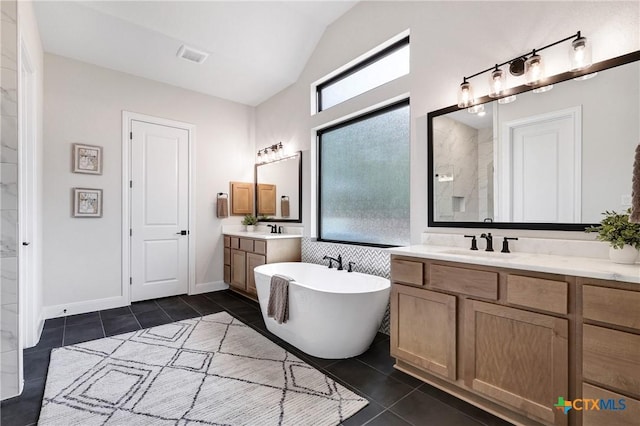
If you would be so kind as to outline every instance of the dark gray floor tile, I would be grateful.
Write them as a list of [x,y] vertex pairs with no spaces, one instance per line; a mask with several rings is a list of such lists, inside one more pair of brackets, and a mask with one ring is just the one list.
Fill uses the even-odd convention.
[[[387,410],[383,412],[370,421],[365,424],[368,426],[413,426],[412,424],[407,422],[399,417],[395,414]],[[431,423],[418,423],[413,425],[414,426],[423,425],[427,425]],[[444,423],[433,423],[433,425],[444,426]]]
[[66,326],[89,325],[100,323],[100,317],[98,312],[91,312],[89,313],[79,314],[66,317]]
[[170,308],[163,308],[164,311],[171,317],[173,321],[178,321],[197,317],[201,316],[197,311],[185,304],[184,307],[177,306]]
[[153,300],[146,300],[144,301],[136,302],[132,303],[130,307],[131,311],[135,314],[157,310],[161,309],[160,308],[157,303]]
[[99,312],[101,319],[103,320],[120,316],[125,315],[131,315],[132,312],[128,305],[123,307],[116,308],[105,310],[103,310]]
[[389,374],[389,376],[409,385],[410,386],[416,388],[422,385],[424,382],[420,380],[401,371],[394,369],[394,371]]
[[124,333],[135,331],[141,329],[141,328],[133,314],[129,313],[128,315],[123,315],[111,318],[103,319],[103,323],[104,329],[106,336],[112,336]]
[[383,340],[375,344],[374,344],[364,353],[358,356],[357,359],[385,374],[389,375],[395,370],[393,366],[395,363],[395,359],[390,356],[389,340]]
[[44,329],[41,334],[40,339],[36,346],[29,348],[25,349],[23,353],[28,353],[32,351],[39,351],[45,349],[49,349],[63,345],[63,336],[65,328],[63,327],[58,327],[56,328]]
[[384,411],[384,408],[378,404],[370,401],[368,405],[349,418],[343,421],[340,425],[347,426],[360,426],[364,424],[375,417],[383,411]]
[[390,410],[411,423],[415,425],[424,425],[435,424],[445,426],[481,426],[481,424],[465,414],[449,405],[418,390],[416,390],[409,395],[390,407]]
[[194,296],[180,296],[187,304],[200,313],[200,315],[207,315],[220,312],[224,310],[220,305],[214,302],[206,297],[202,295],[198,295]]
[[448,405],[462,412],[483,424],[489,426],[511,426],[512,424],[489,413],[477,407],[451,395],[443,391],[428,384],[425,383],[417,389],[419,391]]
[[389,377],[366,365],[354,359],[346,359],[330,365],[326,370],[335,377],[349,384],[362,393],[370,397],[375,401],[385,407],[388,407],[406,395],[414,389],[406,384]]
[[64,327],[65,323],[66,317],[57,317],[59,318],[54,318],[48,319],[45,321],[44,328],[45,330],[48,329],[60,327]]
[[375,337],[372,343],[372,345],[375,345],[381,342],[382,341],[388,341],[390,340],[390,336],[386,334],[379,332],[378,332]]
[[94,324],[93,323],[89,325],[85,325],[65,326],[64,345],[71,345],[105,337],[104,332],[102,327],[102,323]]
[[138,313],[135,315],[138,321],[143,328],[148,328],[160,325],[169,323],[174,321],[162,310],[159,309],[150,311]]
[[50,360],[50,349],[42,349],[44,350],[25,352],[23,354],[24,380],[27,381],[46,377]]
[[242,322],[247,323],[251,323],[263,320],[262,319],[262,315],[260,311],[254,308],[249,306],[242,307],[236,308],[232,310],[233,314],[239,318]]
[[44,377],[39,379],[25,381],[23,393],[18,397],[13,398],[3,401],[0,408],[1,414],[1,425],[19,426],[37,423],[39,416],[44,390],[45,381]]
[[182,300],[180,296],[171,296],[173,297],[168,297],[154,300],[162,309],[167,309],[175,307],[180,307],[186,305],[184,301]]

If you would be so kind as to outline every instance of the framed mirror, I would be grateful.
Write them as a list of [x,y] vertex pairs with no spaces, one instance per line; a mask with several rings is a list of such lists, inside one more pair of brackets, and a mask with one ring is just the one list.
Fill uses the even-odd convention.
[[484,114],[452,106],[428,114],[428,193],[430,204],[428,215],[429,227],[509,228],[514,229],[582,230],[600,221],[605,210],[625,211],[630,206],[633,159],[635,148],[640,141],[640,51],[598,63],[579,73],[569,72],[548,78],[545,87],[518,86],[509,93],[517,96],[514,102],[502,103],[487,97],[480,99]]
[[258,217],[268,217],[260,221],[273,222],[301,222],[302,202],[302,155],[300,151],[291,156],[275,161],[256,165],[255,170],[256,194],[256,213]]

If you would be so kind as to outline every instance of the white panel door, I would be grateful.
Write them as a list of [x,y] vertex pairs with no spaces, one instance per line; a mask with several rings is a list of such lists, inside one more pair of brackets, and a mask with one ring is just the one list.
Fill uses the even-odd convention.
[[188,130],[133,120],[131,127],[131,246],[131,301],[137,301],[188,293],[188,234],[189,224],[188,218],[189,134]]
[[538,117],[533,117],[514,123],[509,123],[502,149],[507,164],[503,169],[501,185],[503,189],[499,195],[501,206],[502,220],[520,222],[573,223],[581,221],[581,150],[579,110],[567,110]]

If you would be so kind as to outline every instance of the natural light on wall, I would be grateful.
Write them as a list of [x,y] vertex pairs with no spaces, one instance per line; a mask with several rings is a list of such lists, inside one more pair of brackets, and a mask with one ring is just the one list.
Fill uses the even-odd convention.
[[[317,86],[318,96],[318,111],[322,111],[402,76],[409,74],[410,68],[410,54],[409,37],[391,46],[369,60],[355,67],[349,69],[347,73],[342,73],[327,81]],[[358,70],[353,72],[354,68]]]

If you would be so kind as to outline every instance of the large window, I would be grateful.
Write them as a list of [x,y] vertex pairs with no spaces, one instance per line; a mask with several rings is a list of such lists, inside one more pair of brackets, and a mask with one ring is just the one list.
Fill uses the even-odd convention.
[[406,37],[342,72],[330,79],[316,86],[317,102],[317,111],[322,111],[395,79],[409,73],[410,65],[410,52],[409,37]]
[[321,240],[381,246],[409,245],[410,239],[410,125],[409,100],[406,100],[318,132],[319,155],[318,222],[318,235]]

